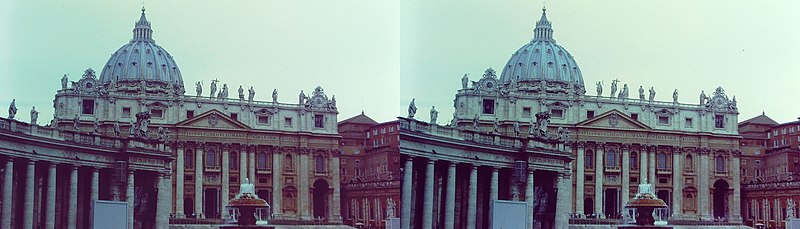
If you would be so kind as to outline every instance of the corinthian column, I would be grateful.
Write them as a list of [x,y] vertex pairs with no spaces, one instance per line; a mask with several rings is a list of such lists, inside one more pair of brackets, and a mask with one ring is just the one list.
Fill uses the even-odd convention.
[[255,183],[256,175],[256,168],[255,163],[257,159],[256,154],[257,147],[255,146],[251,146],[249,152],[248,171],[249,175],[248,176],[251,181],[251,182]]
[[204,152],[204,143],[198,143],[196,148],[195,155],[195,182],[194,189],[195,187],[194,200],[194,211],[197,218],[205,218],[203,212],[204,208],[203,197],[203,183],[204,178],[203,174],[204,166],[203,156]]
[[708,220],[712,218],[710,215],[709,196],[710,189],[709,188],[709,173],[711,172],[708,167],[709,159],[709,153],[708,149],[702,149],[700,153],[700,168],[697,172],[698,176],[698,205],[698,209],[699,215],[701,219]]
[[557,185],[558,189],[556,205],[555,228],[568,228],[568,224],[570,208],[572,204],[571,197],[571,179],[569,174],[559,174],[557,178]]
[[447,184],[446,193],[445,212],[444,229],[454,229],[455,215],[454,216],[455,208],[455,188],[456,170],[456,166],[454,162],[450,162],[448,166]]
[[401,203],[402,207],[400,218],[401,218],[401,228],[411,229],[411,219],[412,191],[413,193],[412,186],[413,178],[412,174],[413,168],[413,158],[407,157],[405,163],[403,173],[403,178],[402,183],[403,185],[401,193],[402,197]]
[[3,192],[0,194],[3,196],[2,207],[2,223],[0,223],[0,228],[11,228],[12,211],[13,181],[13,173],[14,167],[13,162],[14,158],[8,157],[5,163],[4,175],[3,184]]
[[656,169],[657,165],[656,160],[656,154],[655,152],[657,148],[657,146],[653,146],[649,147],[649,179],[648,179],[650,184],[655,184],[656,182]]
[[741,184],[740,175],[740,158],[741,152],[737,150],[732,153],[731,157],[731,168],[730,172],[732,177],[732,184],[733,192],[732,197],[729,201],[729,214],[731,217],[730,221],[740,223],[742,222],[741,211],[740,212],[741,204],[739,201],[741,200],[740,182]]
[[497,167],[493,167],[491,168],[492,172],[491,174],[490,193],[490,201],[493,201],[498,199],[498,182],[499,176]]
[[156,186],[159,188],[157,195],[158,200],[156,204],[156,229],[169,229],[169,214],[170,212],[169,205],[171,202],[170,198],[171,194],[169,191],[169,187],[171,183],[168,174],[158,174]]
[[575,197],[576,205],[575,203],[576,214],[583,217],[584,211],[584,193],[585,179],[584,181],[585,175],[585,160],[584,162],[585,155],[584,142],[577,142],[577,155],[576,162],[577,160],[576,171],[576,182]]
[[184,142],[178,142],[177,147],[176,171],[175,200],[176,218],[185,218],[184,211],[184,168],[185,164],[184,146]]
[[[623,153],[622,158],[622,169],[621,192],[621,205],[624,206],[628,202],[630,195],[630,144],[624,144],[622,148]],[[618,209],[621,210],[623,209]]]
[[673,167],[672,171],[673,179],[673,188],[671,204],[672,212],[673,217],[678,218],[682,213],[682,208],[683,184],[684,184],[682,176],[683,172],[681,160],[682,155],[679,147],[674,147],[672,152],[673,162]]
[[470,165],[471,169],[470,168],[469,187],[468,207],[467,214],[467,229],[476,229],[477,209],[477,166],[473,165]]
[[435,177],[434,171],[435,167],[434,160],[429,159],[427,162],[424,191],[423,212],[423,220],[422,229],[432,229],[433,217],[433,209],[434,175]]
[[35,191],[34,190],[35,166],[35,161],[28,161],[26,174],[25,185],[24,205],[23,220],[22,224],[24,229],[33,229],[33,215],[34,199],[33,201]]
[[45,221],[45,229],[55,229],[55,208],[56,200],[55,202],[56,192],[56,178],[57,180],[56,168],[57,168],[55,163],[51,163],[48,170],[47,187],[47,193]]
[[[247,150],[248,146],[242,145],[241,147],[240,145],[239,159],[239,161],[240,159],[238,171],[239,169],[239,177],[240,181],[239,182],[240,184],[244,183],[244,182],[247,177],[247,161],[248,163],[247,156]],[[274,174],[274,169],[273,172]]]
[[282,197],[283,197],[282,193],[283,181],[282,175],[283,169],[281,161],[281,153],[277,150],[272,153],[273,161],[272,169],[273,181],[272,188],[273,186],[273,203],[272,207],[274,216],[279,217],[282,215]]
[[594,202],[595,200],[594,208],[594,212],[602,218],[605,218],[605,214],[603,212],[603,193],[604,165],[603,161],[604,151],[603,144],[598,144],[597,146],[595,158],[595,185]]
[[230,178],[229,171],[230,168],[229,163],[230,163],[229,158],[230,154],[229,149],[229,144],[223,144],[222,150],[221,181],[221,207],[222,217],[226,217],[229,213],[224,208],[228,206],[229,198],[229,176]]
[[[70,229],[77,229],[77,214],[78,182],[78,167],[73,165],[70,175],[70,187],[68,203],[67,228]],[[130,198],[129,205],[129,218],[130,216],[129,228],[133,228],[132,225],[133,222],[132,217],[133,208],[132,205],[132,198]],[[131,189],[131,194],[132,196],[132,186]]]
[[340,152],[337,150],[333,153],[337,155],[333,157],[332,162],[332,168],[331,168],[333,187],[333,199],[330,204],[329,210],[331,217],[330,221],[339,223],[342,221],[340,203],[341,194],[340,187],[340,173],[339,175],[340,167],[340,162],[339,160]]
[[533,205],[534,207],[534,170],[530,168],[527,172],[526,189],[526,202],[528,214],[526,216],[526,224],[528,229],[533,228],[534,220]]
[[299,169],[297,172],[299,175],[298,181],[299,187],[298,194],[300,202],[300,219],[305,220],[311,219],[310,211],[309,198],[309,183],[308,172],[309,174],[308,157],[309,157],[308,152],[300,152],[300,160]]

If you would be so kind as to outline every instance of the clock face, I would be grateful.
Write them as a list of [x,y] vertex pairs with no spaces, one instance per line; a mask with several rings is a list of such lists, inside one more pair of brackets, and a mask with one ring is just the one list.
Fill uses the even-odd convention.
[[484,79],[483,82],[483,86],[484,90],[488,92],[492,92],[495,91],[496,87],[496,80],[492,79]]
[[83,90],[89,92],[93,92],[95,89],[96,83],[95,81],[90,79],[87,79],[82,82],[82,84]]

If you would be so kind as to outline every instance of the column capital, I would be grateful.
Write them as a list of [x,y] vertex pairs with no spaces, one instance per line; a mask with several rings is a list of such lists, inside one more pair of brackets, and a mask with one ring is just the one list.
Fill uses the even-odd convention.
[[6,159],[7,162],[13,162],[15,158],[14,156],[7,156]]
[[181,141],[179,141],[175,143],[176,147],[176,148],[181,149],[183,149],[185,145],[185,142]]
[[490,169],[491,167],[492,172],[498,172],[500,168],[499,168],[495,166],[491,166]]
[[454,168],[456,167],[456,163],[451,161],[449,161],[448,166],[448,168]]
[[535,173],[535,169],[530,168],[527,170],[527,174],[532,175]]
[[623,151],[627,151],[630,150],[631,146],[631,144],[629,143],[623,143],[621,148],[622,148]]
[[697,154],[698,154],[702,156],[702,155],[706,155],[707,156],[712,151],[708,148],[702,147],[704,148],[700,148],[697,150]]
[[607,143],[604,142],[596,142],[595,145],[596,149],[604,150],[603,149],[605,148],[605,144]]
[[436,159],[428,158],[428,161],[425,163],[430,164],[434,164],[436,161]]
[[575,144],[578,149],[582,149],[584,148],[586,143],[583,141],[579,141],[575,142]]
[[672,153],[678,155],[679,155],[683,153],[683,148],[679,146],[676,146],[672,147]]
[[221,149],[224,151],[228,151],[230,149],[231,145],[230,143],[222,143],[221,145]]
[[27,164],[30,165],[35,164],[36,161],[38,161],[34,159],[30,159]]

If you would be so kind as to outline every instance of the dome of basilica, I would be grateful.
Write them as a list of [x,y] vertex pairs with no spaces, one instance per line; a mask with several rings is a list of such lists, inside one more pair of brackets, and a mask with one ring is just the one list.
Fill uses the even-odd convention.
[[553,31],[551,24],[546,17],[546,11],[544,8],[541,18],[537,23],[534,32],[534,38],[515,52],[504,67],[500,78],[502,83],[509,83],[534,84],[543,81],[550,83],[556,83],[566,86],[583,89],[584,84],[581,72],[576,62],[571,54],[564,48],[556,43],[552,37]]
[[143,9],[139,21],[135,23],[135,27],[133,30],[133,39],[113,53],[103,68],[100,77],[100,83],[112,83],[128,81],[138,81],[159,82],[180,87],[183,87],[183,82],[180,71],[172,56],[152,39],[152,30],[145,16],[145,10]]

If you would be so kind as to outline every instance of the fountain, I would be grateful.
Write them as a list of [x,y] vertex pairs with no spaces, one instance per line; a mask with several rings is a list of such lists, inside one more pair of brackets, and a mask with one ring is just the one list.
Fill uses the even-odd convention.
[[265,218],[261,221],[257,221],[256,212],[260,210],[269,210],[269,204],[264,200],[255,195],[255,190],[254,186],[247,178],[245,180],[240,186],[240,191],[235,198],[229,201],[229,205],[227,207],[232,210],[230,216],[231,218],[235,219],[235,224],[231,225],[221,225],[220,229],[271,229],[275,227],[266,225]]
[[653,213],[655,209],[664,209],[668,207],[664,201],[655,197],[655,190],[653,185],[646,183],[645,179],[639,184],[638,192],[634,198],[627,202],[625,208],[628,209],[633,209],[635,222],[635,225],[627,225],[621,226],[618,228],[635,229],[642,229],[659,228],[657,229],[673,228],[669,226],[655,226],[655,219]]

